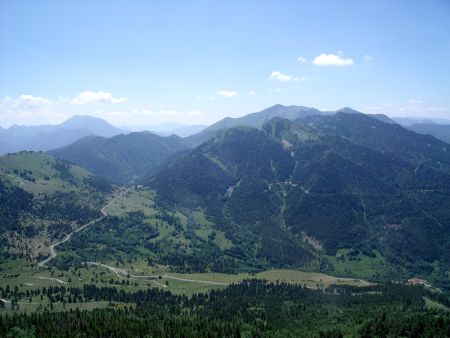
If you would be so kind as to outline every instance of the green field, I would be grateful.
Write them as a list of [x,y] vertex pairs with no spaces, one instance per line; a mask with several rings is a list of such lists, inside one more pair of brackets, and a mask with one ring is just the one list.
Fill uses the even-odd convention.
[[393,270],[392,266],[381,256],[378,252],[374,251],[374,256],[370,257],[357,250],[347,249],[339,249],[335,256],[326,256],[327,259],[333,267],[336,274],[341,276],[350,277],[356,277],[368,279],[376,279],[388,271]]
[[[232,283],[237,283],[247,279],[262,279],[272,282],[285,282],[300,285],[305,285],[310,288],[325,288],[332,284],[359,286],[366,286],[370,284],[362,280],[341,278],[324,274],[281,269],[274,269],[254,274],[242,273],[236,274],[202,273],[183,274],[170,272],[170,268],[163,266],[150,267],[142,260],[118,266],[124,270],[135,276],[155,276],[155,278],[128,277],[124,275],[115,273],[101,266],[89,266],[76,269],[72,268],[67,271],[62,271],[55,269],[40,268],[35,264],[18,260],[2,262],[0,274],[0,287],[4,288],[8,286],[12,289],[17,288],[24,291],[52,286],[81,287],[86,284],[94,284],[98,286],[112,286],[129,291],[135,291],[151,287],[162,288],[176,294],[190,295],[215,289],[223,288]],[[35,298],[30,305],[28,299],[19,300],[30,307],[37,306]],[[108,265],[114,266],[114,262],[109,262]],[[173,279],[175,278],[186,279],[185,281]]]
[[146,216],[150,217],[154,216],[157,212],[154,205],[155,192],[151,190],[145,189],[147,190],[130,190],[127,194],[122,197],[115,203],[108,207],[107,212],[109,215],[118,216],[128,213],[128,212],[143,211]]
[[218,246],[222,250],[228,249],[232,247],[233,243],[227,238],[224,232],[213,228],[213,224],[207,219],[203,210],[195,210],[190,213],[190,217],[193,219],[194,223],[198,224],[198,228],[194,230],[197,236],[205,241],[212,238],[212,242]]
[[[75,185],[68,184],[61,175],[60,171],[57,170],[60,161],[41,152],[21,152],[14,154],[10,154],[0,157],[0,174],[4,180],[20,187],[36,195],[45,193],[49,194],[57,192],[68,192],[72,191],[79,192],[81,188]],[[81,181],[93,175],[80,167],[75,166],[68,166],[67,171],[76,181]]]
[[439,302],[434,301],[427,297],[424,297],[425,303],[426,308],[429,309],[441,311],[446,311],[446,312],[450,311],[450,308],[447,307],[442,304],[438,303]]

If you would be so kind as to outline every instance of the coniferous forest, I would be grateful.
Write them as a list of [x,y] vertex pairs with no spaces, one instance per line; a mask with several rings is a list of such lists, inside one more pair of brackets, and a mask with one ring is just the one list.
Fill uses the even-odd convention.
[[[448,337],[450,333],[450,313],[425,309],[425,301],[440,301],[450,305],[448,300],[422,288],[399,285],[371,286],[367,287],[331,286],[322,290],[315,290],[283,283],[270,283],[260,280],[247,280],[220,290],[197,294],[190,297],[177,295],[154,288],[136,292],[128,292],[112,287],[98,287],[94,285],[86,285],[82,288],[60,287],[50,287],[37,291],[50,299],[50,307],[31,314],[17,313],[0,317],[0,335],[14,337],[126,337],[297,337],[337,337],[350,336],[373,337]],[[108,301],[108,308],[90,311],[70,310],[61,312],[52,310],[52,304],[57,302],[78,303],[93,301]]]

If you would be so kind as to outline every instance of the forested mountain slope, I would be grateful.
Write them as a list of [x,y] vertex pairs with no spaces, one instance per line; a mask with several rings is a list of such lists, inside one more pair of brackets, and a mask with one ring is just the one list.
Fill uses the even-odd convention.
[[209,218],[235,242],[244,254],[250,255],[253,249],[255,255],[276,265],[291,264],[328,264],[321,257],[334,255],[342,248],[351,248],[369,257],[375,257],[379,252],[390,263],[416,273],[443,275],[450,264],[450,155],[447,144],[430,136],[419,135],[396,124],[386,123],[366,115],[347,111],[330,116],[310,116],[294,121],[276,118],[271,120],[260,129],[242,128],[231,129],[202,145],[184,157],[160,171],[148,184],[157,190],[159,202],[173,207],[204,208]]
[[49,153],[57,157],[79,165],[99,176],[110,180],[111,182],[125,184],[132,183],[135,179],[151,170],[176,153],[188,148],[188,144],[181,138],[174,135],[167,137],[159,136],[149,132],[139,132],[125,135],[118,135],[111,138],[98,137],[92,136],[81,139],[76,142],[65,147],[50,151]]
[[311,115],[330,114],[334,112],[323,112],[315,108],[300,106],[286,106],[278,104],[261,111],[249,114],[236,118],[227,117],[217,122],[197,133],[186,138],[186,140],[194,144],[199,145],[208,140],[230,128],[242,126],[258,128],[266,122],[275,117],[285,118],[283,119],[293,120]]

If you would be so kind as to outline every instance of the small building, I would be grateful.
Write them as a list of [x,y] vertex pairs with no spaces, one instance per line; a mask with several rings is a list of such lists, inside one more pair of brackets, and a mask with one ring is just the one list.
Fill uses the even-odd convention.
[[417,278],[411,278],[410,280],[409,278],[406,284],[409,285],[421,285],[427,287],[431,287],[431,284],[427,281],[423,279]]

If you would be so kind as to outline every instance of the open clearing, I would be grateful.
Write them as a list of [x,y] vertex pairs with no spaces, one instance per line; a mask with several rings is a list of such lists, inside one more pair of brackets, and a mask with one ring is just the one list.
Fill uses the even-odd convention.
[[[319,273],[282,269],[267,270],[256,274],[243,273],[235,274],[207,273],[194,273],[188,274],[171,272],[167,266],[148,267],[143,261],[135,262],[131,265],[120,266],[117,270],[122,272],[113,271],[105,266],[98,266],[90,265],[76,269],[72,268],[67,271],[63,271],[55,269],[50,270],[38,267],[37,264],[29,263],[18,260],[4,262],[1,267],[0,276],[0,287],[18,287],[23,290],[29,290],[51,286],[81,287],[85,284],[95,284],[99,286],[112,286],[129,291],[143,290],[141,288],[154,287],[163,288],[174,293],[189,295],[200,292],[206,292],[212,289],[223,288],[232,283],[237,283],[247,279],[263,279],[273,282],[284,282],[301,285],[305,285],[310,288],[324,288],[331,284],[341,284],[359,286],[370,285],[366,281],[358,279],[342,278]],[[105,265],[112,267],[114,262],[109,262]],[[136,278],[127,277],[128,273]]]

